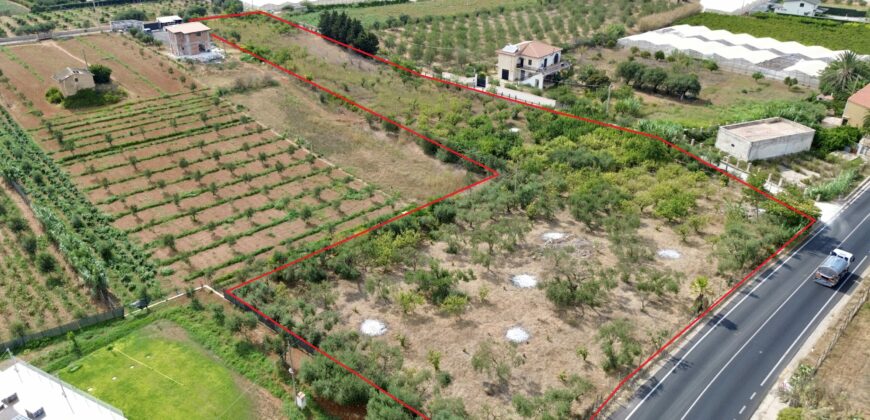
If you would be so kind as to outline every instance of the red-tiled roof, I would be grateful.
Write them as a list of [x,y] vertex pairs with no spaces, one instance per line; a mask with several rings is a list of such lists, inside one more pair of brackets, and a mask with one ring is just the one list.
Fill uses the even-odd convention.
[[870,83],[863,88],[851,96],[848,101],[860,106],[870,109]]
[[514,45],[509,45],[499,51],[501,52],[513,55],[519,55],[532,58],[541,58],[552,54],[561,51],[561,49],[539,41],[524,41]]

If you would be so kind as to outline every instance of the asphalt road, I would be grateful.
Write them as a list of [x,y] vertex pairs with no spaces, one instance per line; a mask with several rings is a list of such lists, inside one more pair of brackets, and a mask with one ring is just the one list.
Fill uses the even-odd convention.
[[813,231],[810,239],[794,250],[787,259],[765,270],[745,285],[727,304],[714,313],[678,351],[668,356],[667,363],[637,389],[630,400],[615,411],[611,418],[620,420],[747,419],[755,412],[765,395],[775,384],[777,377],[821,320],[854,285],[858,277],[851,275],[832,289],[813,282],[811,278],[815,270],[832,249],[839,247],[856,255],[850,271],[859,273],[870,264],[870,191],[864,188],[862,193],[855,194],[840,214],[827,225]]

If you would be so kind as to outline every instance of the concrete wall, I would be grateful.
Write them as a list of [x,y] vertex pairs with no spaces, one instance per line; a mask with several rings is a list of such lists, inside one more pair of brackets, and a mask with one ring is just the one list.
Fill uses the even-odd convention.
[[176,56],[184,56],[200,54],[211,50],[209,31],[202,31],[189,34],[177,33],[169,33],[169,44],[170,52]]
[[723,127],[720,127],[717,136],[716,147],[726,153],[743,161],[750,161],[767,159],[802,152],[810,149],[815,132],[800,133],[782,136],[770,139],[751,142],[744,139],[736,135]]
[[80,74],[78,75],[73,75],[59,82],[60,89],[64,96],[70,96],[74,95],[79,91],[85,89],[93,89],[95,85],[92,75],[88,74]]

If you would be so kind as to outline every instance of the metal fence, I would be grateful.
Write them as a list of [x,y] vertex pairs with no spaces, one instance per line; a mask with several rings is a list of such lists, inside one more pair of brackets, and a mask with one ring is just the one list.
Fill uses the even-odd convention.
[[0,350],[8,349],[13,350],[33,341],[46,338],[50,338],[62,335],[70,331],[74,331],[109,320],[120,318],[124,318],[124,307],[119,307],[103,313],[85,317],[69,323],[49,329],[38,332],[25,335],[0,344]]
[[243,311],[248,311],[253,313],[262,324],[283,337],[293,346],[309,354],[314,354],[316,351],[314,347],[292,335],[288,333],[274,322],[255,311],[253,311],[238,298],[224,290],[223,293],[223,297],[228,301]]

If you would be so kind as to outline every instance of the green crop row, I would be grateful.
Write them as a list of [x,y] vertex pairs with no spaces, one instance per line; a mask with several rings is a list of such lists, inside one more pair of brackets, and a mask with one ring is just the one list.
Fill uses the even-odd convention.
[[[155,281],[156,271],[141,249],[129,241],[125,234],[112,227],[109,218],[98,210],[75,186],[73,182],[13,119],[4,107],[0,113],[0,169],[6,179],[20,184],[27,191],[34,213],[43,226],[47,234],[89,288],[97,295],[105,296],[111,283],[116,286],[118,282],[147,285],[155,296],[161,293]],[[117,293],[122,291],[122,287],[112,288]]]
[[[246,130],[245,132],[235,135],[227,137],[221,137],[216,140],[208,142],[204,141],[191,143],[183,147],[175,149],[169,148],[159,153],[140,158],[137,162],[142,163],[150,160],[172,155],[197,148],[202,148],[208,146],[246,137],[252,135],[261,133],[258,131],[252,131]],[[83,175],[95,175],[110,170],[129,165],[129,161],[105,166],[98,169],[91,165]],[[89,187],[85,187],[84,191],[88,192],[100,188],[118,183],[125,182],[140,177],[139,173],[130,176],[113,180],[103,185],[94,185]],[[151,171],[153,175],[162,172],[173,169],[175,165],[158,170]],[[270,139],[254,145],[257,146],[265,144],[274,140]]]

